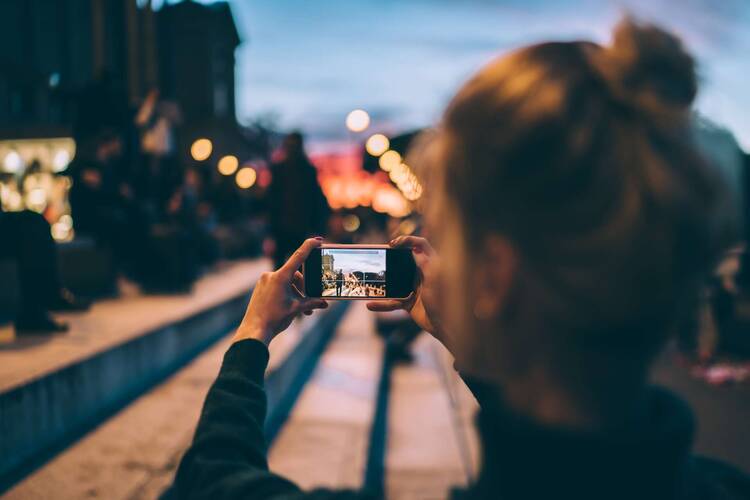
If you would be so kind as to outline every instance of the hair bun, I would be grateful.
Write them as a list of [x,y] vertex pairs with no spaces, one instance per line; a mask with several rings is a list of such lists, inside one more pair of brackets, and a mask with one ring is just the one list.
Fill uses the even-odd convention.
[[671,111],[682,112],[688,110],[697,92],[697,83],[694,60],[685,50],[680,40],[675,36],[655,26],[647,24],[640,24],[629,18],[625,18],[615,28],[611,45],[597,52],[593,60],[616,98],[623,99],[646,111],[661,113]]

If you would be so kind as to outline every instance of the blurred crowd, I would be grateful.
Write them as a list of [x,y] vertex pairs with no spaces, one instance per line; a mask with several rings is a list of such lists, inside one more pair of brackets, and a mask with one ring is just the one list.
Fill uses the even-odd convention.
[[[160,99],[158,91],[151,91],[138,107],[127,107],[127,97],[105,78],[86,89],[79,101],[74,134],[77,153],[63,174],[71,180],[67,198],[75,232],[75,242],[85,242],[110,261],[115,294],[122,279],[138,285],[144,292],[185,293],[202,273],[222,259],[257,256],[265,252],[278,268],[306,237],[319,234],[339,243],[380,242],[395,234],[410,234],[419,229],[415,218],[395,219],[363,207],[347,211],[332,211],[319,183],[317,171],[305,152],[304,136],[296,131],[269,141],[262,148],[258,160],[269,163],[269,182],[252,190],[238,188],[234,176],[222,175],[214,163],[203,160],[185,160],[177,153],[175,132],[180,127],[180,108]],[[0,246],[0,259],[14,261],[18,273],[20,303],[14,315],[16,333],[21,335],[65,331],[68,326],[55,320],[49,312],[59,310],[87,310],[91,296],[82,298],[65,287],[58,266],[59,247],[51,236],[50,225],[42,214],[30,210],[4,213],[0,209],[0,232],[5,243]],[[712,358],[717,351],[743,352],[747,349],[744,325],[736,325],[733,288],[722,281],[710,286],[703,308],[715,328],[706,328],[706,319],[692,318],[680,331],[681,349],[704,361]],[[34,164],[27,167],[24,175],[34,174]],[[357,227],[346,227],[355,218]],[[410,332],[404,344],[414,336]]]
[[[161,99],[157,90],[152,91],[138,107],[127,107],[127,97],[105,77],[84,91],[79,101],[74,133],[77,154],[62,174],[71,180],[67,198],[75,236],[73,243],[83,242],[107,257],[114,278],[135,283],[145,292],[187,293],[198,276],[221,259],[255,256],[265,250],[279,264],[307,237],[328,232],[330,210],[319,184],[315,168],[305,154],[303,136],[295,131],[276,142],[269,182],[252,190],[240,188],[234,177],[220,174],[214,163],[185,159],[177,154],[175,133],[180,123],[179,108]],[[44,212],[27,210],[2,212],[0,208],[0,231],[4,242],[0,258],[14,263],[18,274],[20,303],[14,315],[17,334],[47,333],[67,330],[67,326],[54,320],[50,310],[86,310],[89,303],[63,286],[58,267],[57,247]],[[270,147],[263,143],[257,161],[270,163]]]

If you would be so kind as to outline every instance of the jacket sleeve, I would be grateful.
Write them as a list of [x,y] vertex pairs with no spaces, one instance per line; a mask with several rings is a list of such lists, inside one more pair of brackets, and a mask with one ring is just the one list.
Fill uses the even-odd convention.
[[264,389],[264,374],[268,361],[268,351],[264,344],[255,340],[245,340],[236,343],[226,352],[218,377],[208,392],[192,444],[182,459],[175,477],[174,485],[162,498],[196,498],[216,500],[233,498],[258,499],[366,498],[355,493],[318,490],[307,493],[301,491],[294,483],[269,471],[266,458],[266,446],[263,430],[266,408],[266,397]]

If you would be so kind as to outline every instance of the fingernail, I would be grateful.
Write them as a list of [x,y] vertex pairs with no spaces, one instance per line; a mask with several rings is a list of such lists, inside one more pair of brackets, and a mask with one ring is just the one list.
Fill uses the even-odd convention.
[[323,240],[323,237],[321,236],[315,236],[314,239],[319,240]]
[[413,253],[417,253],[418,254],[422,253],[422,249],[419,247],[413,247],[412,249]]

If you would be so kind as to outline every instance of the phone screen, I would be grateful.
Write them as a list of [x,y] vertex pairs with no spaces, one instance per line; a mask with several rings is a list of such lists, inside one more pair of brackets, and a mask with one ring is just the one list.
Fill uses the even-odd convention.
[[307,296],[335,299],[362,299],[403,298],[408,296],[414,288],[416,272],[416,266],[410,249],[401,248],[394,249],[383,246],[337,245],[326,245],[311,253],[304,265],[305,292]]
[[321,250],[321,263],[322,297],[387,297],[386,264],[386,249],[359,249],[330,248]]

